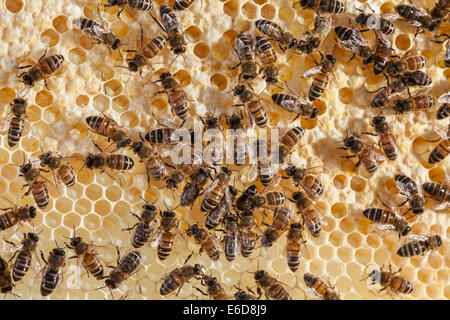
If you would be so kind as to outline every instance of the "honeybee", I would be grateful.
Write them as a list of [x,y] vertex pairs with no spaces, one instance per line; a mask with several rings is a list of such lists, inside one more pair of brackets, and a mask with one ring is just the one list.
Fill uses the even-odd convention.
[[440,96],[438,100],[439,103],[442,103],[442,105],[438,110],[436,114],[436,118],[439,120],[445,119],[446,118],[450,116],[450,92],[447,92]]
[[331,30],[331,18],[327,18],[323,16],[316,16],[314,20],[314,28],[311,32],[307,31],[305,33],[305,40],[300,39],[296,48],[303,53],[310,54],[316,49],[320,46],[320,44],[326,37]]
[[239,290],[234,294],[235,300],[259,300],[262,295],[262,292],[260,288],[259,287],[257,288],[258,298],[255,294],[250,288],[247,288],[249,292],[249,293],[235,286],[236,290],[237,289]]
[[335,57],[332,55],[328,55],[324,58],[321,52],[319,52],[321,56],[320,64],[315,61],[316,66],[305,71],[303,78],[314,77],[309,91],[309,100],[313,101],[320,98],[328,85],[328,73],[332,72],[336,61]]
[[174,134],[177,129],[168,127],[162,127],[164,128],[159,128],[151,130],[145,135],[145,139],[153,145],[155,144],[158,145],[163,145],[172,146],[177,144],[180,142],[178,137]]
[[174,4],[173,5],[173,9],[176,10],[183,10],[187,9],[193,4],[195,0],[175,0]]
[[30,161],[20,167],[20,172],[19,176],[23,177],[27,183],[24,185],[30,187],[25,194],[27,197],[31,191],[37,206],[41,209],[45,209],[49,203],[49,195],[46,182],[38,179],[41,175],[40,171],[46,171],[43,169],[38,169],[34,168]]
[[209,295],[211,300],[229,300],[230,298],[227,294],[225,290],[220,284],[215,277],[214,277],[203,275],[201,282],[202,285],[207,286],[208,290],[208,294],[205,293],[198,289],[197,290],[201,292],[201,293],[205,295]]
[[15,251],[13,257],[10,259],[12,260],[16,257],[12,267],[12,271],[11,273],[13,281],[17,282],[23,279],[30,267],[32,262],[32,254],[36,254],[36,249],[39,239],[38,235],[34,233],[29,233],[27,234],[23,233],[24,238],[19,245],[5,239],[5,243],[6,242],[12,245]]
[[274,84],[278,82],[279,72],[279,68],[276,64],[278,58],[276,53],[273,47],[269,41],[263,37],[259,36],[256,36],[256,42],[255,46],[256,52],[261,62],[262,66],[262,70],[264,73],[263,77],[268,84]]
[[255,230],[259,229],[254,218],[253,212],[249,210],[246,210],[241,213],[240,220],[241,233],[240,237],[241,241],[240,248],[241,246],[241,253],[243,257],[249,257],[252,253],[256,245],[256,243],[259,237],[259,233]]
[[99,134],[108,138],[108,143],[111,139],[116,145],[117,150],[125,147],[131,144],[131,139],[126,132],[126,131],[121,128],[117,122],[107,116],[103,117],[95,116],[90,116],[86,118],[86,122],[90,130],[95,133]]
[[278,240],[282,233],[287,230],[292,216],[291,210],[287,207],[280,207],[275,210],[273,219],[271,224],[265,231],[263,236],[261,240],[261,246],[268,247],[272,246],[275,241]]
[[155,152],[146,159],[144,161],[146,168],[147,172],[148,182],[150,185],[150,177],[155,180],[158,181],[162,180],[163,176],[168,172],[166,168],[160,158],[158,154]]
[[367,134],[380,137],[380,144],[385,154],[388,159],[393,161],[397,159],[398,155],[398,145],[397,143],[391,127],[389,125],[384,116],[381,115],[373,117],[371,126],[375,128],[376,134],[369,132],[364,132],[364,134]]
[[419,55],[414,55],[410,49],[398,60],[393,60],[388,63],[386,71],[391,76],[397,76],[401,74],[406,72],[410,72],[422,69],[425,65],[427,61],[425,56]]
[[439,127],[435,127],[434,130],[437,134],[441,136],[439,139],[431,141],[432,142],[440,141],[438,145],[434,148],[430,154],[428,161],[431,164],[435,164],[445,159],[450,153],[450,122],[447,129]]
[[241,196],[237,199],[236,204],[236,208],[241,211],[245,210],[249,207],[248,204],[252,197],[256,195],[258,192],[257,186],[255,185],[251,185],[245,189]]
[[428,95],[417,94],[405,99],[399,99],[395,101],[394,106],[392,106],[393,111],[397,114],[403,114],[407,112],[422,111],[427,111],[433,108],[435,104],[435,100],[432,95]]
[[176,268],[166,275],[161,286],[160,290],[160,294],[163,296],[169,295],[178,289],[178,294],[185,283],[189,282],[192,278],[203,275],[202,267],[200,264],[196,264],[193,266],[189,265],[185,265],[180,268]]
[[53,172],[55,183],[58,183],[60,180],[66,187],[70,187],[74,185],[76,181],[76,178],[73,172],[73,168],[69,162],[62,163],[63,156],[59,155],[55,156],[52,152],[43,152],[39,157],[41,167],[47,167]]
[[375,31],[376,36],[377,40],[377,46],[374,55],[373,59],[374,65],[374,74],[376,75],[382,73],[386,67],[390,62],[389,60],[392,54],[392,46],[390,41],[388,37],[383,34],[383,33]]
[[254,120],[257,126],[261,128],[266,127],[268,120],[266,112],[262,103],[260,99],[253,97],[256,95],[248,89],[245,85],[238,85],[233,89],[233,93],[235,96],[239,96],[240,100],[242,103],[241,105],[246,107],[247,113],[249,114],[249,118]]
[[448,16],[450,8],[450,1],[448,0],[438,0],[435,5],[430,14],[433,19],[439,19],[440,21],[445,19]]
[[297,188],[300,184],[303,189],[304,189],[308,196],[314,200],[317,200],[323,193],[323,186],[319,179],[312,175],[307,172],[314,168],[307,169],[298,168],[293,165],[291,165],[284,170],[288,177],[285,178],[292,178]]
[[105,167],[110,169],[123,171],[130,170],[134,167],[134,162],[132,158],[125,155],[119,154],[108,154],[104,155],[104,152],[95,142],[94,145],[101,153],[97,154],[93,154],[89,153],[87,157],[85,158],[84,163],[85,167],[89,169],[101,169],[103,173]]
[[229,213],[225,219],[224,227],[225,227],[224,247],[224,251],[226,259],[231,262],[238,256],[240,249],[240,236],[238,220],[238,216]]
[[274,209],[283,205],[286,201],[286,197],[284,193],[280,191],[266,191],[261,194],[252,196],[248,199],[246,205],[246,209],[262,208],[263,207],[267,208]]
[[44,80],[45,87],[49,90],[47,83],[46,78],[55,73],[62,65],[64,61],[64,57],[60,54],[56,54],[46,57],[47,49],[39,59],[37,65],[29,65],[18,67],[18,69],[26,69],[32,67],[29,71],[21,73],[19,76],[24,84],[33,87],[35,83],[41,80]]
[[279,149],[279,161],[280,163],[284,163],[286,159],[291,153],[292,152],[294,147],[298,144],[305,134],[305,130],[302,126],[298,126],[290,129],[283,135],[280,142],[281,142]]
[[414,285],[408,280],[396,275],[403,269],[401,268],[395,272],[392,272],[392,268],[389,264],[389,271],[383,271],[383,267],[378,270],[374,270],[369,274],[367,278],[371,280],[373,284],[378,283],[383,287],[378,291],[381,292],[387,289],[391,295],[391,292],[395,293],[410,294],[414,289]]
[[19,223],[21,224],[27,220],[30,221],[36,217],[36,211],[37,213],[36,207],[27,205],[24,207],[17,206],[6,208],[0,208],[1,211],[7,211],[0,215],[0,230],[5,230],[10,228],[14,226]]
[[184,36],[184,31],[182,25],[171,8],[166,5],[160,5],[160,14],[162,25],[158,20],[152,16],[152,17],[162,30],[167,33],[167,39],[172,52],[177,55],[184,53],[186,50],[186,42]]
[[41,252],[41,258],[46,264],[43,270],[43,276],[41,284],[40,291],[42,296],[47,296],[51,294],[55,289],[59,281],[59,279],[62,274],[62,270],[65,265],[65,251],[60,248],[54,248],[49,254],[48,261],[46,260],[42,251]]
[[181,87],[177,81],[170,72],[163,72],[160,76],[160,80],[159,80],[162,84],[164,90],[156,92],[157,94],[166,93],[168,97],[168,101],[172,109],[172,113],[181,119],[183,124],[186,119],[188,112],[188,104],[185,92]]
[[162,261],[168,258],[168,257],[173,250],[176,241],[176,247],[181,247],[182,243],[178,240],[184,239],[179,230],[178,231],[179,222],[174,211],[168,210],[164,212],[160,211],[161,220],[160,221],[160,226],[158,230],[151,240],[152,246],[157,246],[158,258]]
[[220,171],[215,178],[215,179],[205,191],[204,190],[205,195],[201,205],[201,212],[209,212],[215,208],[220,202],[222,198],[227,197],[227,201],[229,202],[231,201],[231,197],[228,186],[231,174],[231,170],[226,167],[222,167]]
[[420,236],[416,235],[414,240],[405,244],[398,249],[397,254],[402,257],[409,257],[413,256],[429,254],[433,251],[438,249],[442,244],[442,240],[439,235],[431,236]]
[[27,108],[27,100],[18,96],[10,105],[12,106],[11,110],[5,117],[2,121],[0,125],[0,132],[8,131],[7,136],[8,143],[9,147],[15,147],[19,142],[22,136],[24,130],[25,124],[25,119],[27,116],[26,110]]
[[88,243],[84,241],[81,237],[75,235],[75,229],[74,234],[72,238],[70,238],[70,244],[66,244],[67,248],[75,250],[75,256],[68,258],[82,258],[82,263],[87,272],[93,276],[98,280],[103,279],[104,269],[101,261],[92,243]]
[[149,241],[152,234],[155,228],[156,218],[156,208],[153,204],[146,203],[143,207],[140,217],[134,213],[131,214],[136,217],[140,221],[133,226],[125,229],[123,229],[129,231],[134,230],[132,238],[132,244],[134,248],[140,248],[144,246]]
[[297,40],[293,35],[293,34],[288,31],[277,24],[271,21],[264,19],[259,20],[255,21],[255,25],[259,31],[268,37],[272,40],[278,42],[280,49],[283,50],[295,48],[297,45]]
[[352,155],[346,156],[342,156],[342,158],[351,158],[358,157],[358,161],[354,167],[354,171],[362,163],[367,171],[367,172],[371,174],[375,173],[378,168],[379,162],[385,161],[385,158],[380,152],[370,145],[362,141],[361,137],[356,134],[349,136],[347,132],[347,135],[343,142],[344,142],[345,147],[340,147],[337,149],[350,150],[352,153]]
[[271,276],[265,271],[260,270],[255,273],[254,278],[257,283],[257,285],[263,289],[267,298],[271,300],[292,300],[287,290],[282,286],[280,282]]
[[205,250],[207,254],[213,261],[217,261],[220,257],[221,249],[218,239],[205,228],[201,227],[199,224],[195,224],[190,226],[186,232],[189,237],[194,236],[195,240],[200,246],[200,253]]
[[431,16],[422,9],[417,8],[413,6],[407,5],[398,5],[394,7],[394,8],[397,13],[409,24],[418,28],[417,34],[420,28],[432,31],[436,30],[439,27],[440,21],[439,19],[436,19]]
[[334,30],[340,41],[338,41],[338,45],[344,49],[348,51],[354,53],[350,61],[357,55],[363,59],[363,64],[368,64],[372,62],[374,57],[373,51],[370,47],[368,42],[362,36],[361,32],[353,25],[351,29],[344,26],[337,26]]
[[235,38],[235,42],[233,47],[238,57],[240,62],[235,66],[229,69],[233,70],[239,66],[241,66],[241,72],[239,75],[239,80],[240,82],[242,77],[245,81],[250,81],[257,77],[257,65],[255,59],[255,45],[251,36],[244,34],[240,34]]
[[436,210],[442,210],[448,207],[450,207],[450,185],[446,184],[441,184],[429,182],[422,184],[422,186],[423,190],[431,197],[435,200],[443,203],[437,207],[433,208]]
[[[213,115],[209,115],[206,117],[199,117],[204,127],[203,131],[209,139],[205,148],[205,162],[210,165],[215,165],[223,161],[224,154],[222,146],[224,141],[223,140],[223,135],[222,133],[223,129],[220,118]],[[211,130],[208,132],[206,131]]]
[[313,104],[302,97],[298,96],[290,95],[282,93],[277,93],[272,95],[272,100],[278,105],[284,109],[290,112],[297,114],[297,115],[293,121],[295,121],[298,117],[302,116],[303,118],[312,119],[317,118],[318,110]]
[[305,193],[299,191],[293,193],[291,201],[295,202],[298,211],[297,213],[301,215],[302,219],[302,223],[313,237],[318,237],[322,229],[322,225],[326,225],[327,224],[322,217],[322,213],[306,195]]
[[310,273],[305,273],[304,275],[304,279],[305,283],[315,294],[315,295],[324,300],[340,300],[339,294],[335,291],[333,286],[327,281],[326,282],[322,280],[318,277]]
[[148,63],[147,59],[151,59],[158,55],[165,47],[166,43],[166,39],[161,35],[155,37],[150,40],[144,45],[142,45],[143,36],[141,32],[141,39],[137,50],[127,50],[127,52],[136,52],[131,58],[127,58],[126,61],[128,66],[128,70],[134,72],[141,71],[143,67],[147,65]]
[[244,130],[242,112],[241,115],[233,114],[230,118],[227,115],[226,122],[229,126],[232,131],[233,129],[232,135],[233,143],[232,147],[234,151],[233,158],[235,164],[240,165],[244,164],[246,160],[247,154],[247,141],[246,130]]
[[123,10],[130,9],[131,9],[144,12],[149,11],[153,8],[153,4],[152,0],[106,0],[109,2],[103,6],[108,7],[112,7],[116,6],[120,8],[120,10],[117,15],[119,17]]
[[180,198],[180,204],[183,206],[187,206],[192,205],[199,195],[201,190],[205,185],[210,175],[209,171],[205,167],[201,167],[193,174],[190,182],[185,185]]
[[397,20],[399,16],[396,14],[391,13],[379,14],[375,14],[371,8],[372,14],[367,14],[362,10],[355,7],[357,11],[361,12],[356,18],[356,23],[362,27],[371,30],[376,30],[386,35],[390,35],[394,33],[395,27],[393,21]]
[[78,28],[93,39],[97,41],[97,43],[102,43],[106,45],[109,50],[114,50],[118,49],[120,54],[121,40],[117,37],[105,23],[101,17],[99,12],[101,23],[84,17],[80,17],[75,20],[75,23]]
[[219,204],[211,211],[207,215],[205,223],[206,228],[211,229],[215,228],[221,223],[222,223],[225,218],[230,213],[234,197],[237,195],[237,191],[233,186],[228,186],[229,192],[231,196],[228,200],[227,197],[223,197]]
[[120,251],[116,247],[118,256],[117,259],[117,266],[110,272],[109,276],[106,277],[105,284],[110,290],[118,288],[122,282],[126,281],[132,274],[136,272],[136,268],[137,269],[141,262],[142,257],[139,251],[130,251],[127,255],[120,259]]
[[12,291],[13,289],[13,285],[10,268],[7,262],[1,257],[0,258],[0,292],[5,294]]
[[[274,165],[272,161],[268,156],[267,149],[267,142],[264,140],[256,140],[254,146],[255,144],[254,150],[258,152],[257,164],[251,166],[249,170],[248,176],[248,180],[251,181],[255,180],[256,176],[257,176],[262,185],[267,189],[271,186],[275,186],[278,185],[281,176],[278,174],[274,174]],[[261,156],[265,154],[266,160]]]
[[291,271],[295,273],[298,269],[300,264],[301,254],[301,245],[303,245],[307,242],[303,240],[302,230],[304,230],[303,226],[299,223],[292,223],[289,229],[287,236],[287,241],[285,249],[285,253],[288,266]]
[[409,202],[411,206],[408,210],[415,214],[422,214],[424,210],[423,206],[425,205],[425,200],[422,194],[421,190],[418,186],[415,181],[403,174],[396,174],[395,177],[395,182],[401,193],[403,195],[407,198],[401,205],[402,206],[407,202]]
[[300,0],[299,3],[304,9],[310,9],[320,13],[327,12],[325,13],[336,14],[343,14],[346,10],[345,4],[340,1],[334,0]]

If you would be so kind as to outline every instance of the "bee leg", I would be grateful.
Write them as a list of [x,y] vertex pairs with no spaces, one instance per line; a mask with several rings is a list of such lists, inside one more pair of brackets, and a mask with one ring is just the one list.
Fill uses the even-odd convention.
[[378,136],[378,134],[376,134],[369,132],[362,132],[362,134],[370,135],[374,136]]
[[120,16],[124,9],[122,8],[121,8],[118,13],[117,16],[120,20],[121,19]]
[[240,66],[242,64],[240,63],[238,64],[233,67],[229,67],[229,70],[233,70]]
[[202,294],[206,296],[209,294],[204,293],[202,290],[196,287],[193,287]]
[[118,247],[119,246],[116,246],[117,254],[118,255],[117,258],[117,265],[119,265],[120,261],[120,251]]
[[349,61],[347,62],[349,63],[355,58],[356,54],[354,52],[353,54]]
[[24,69],[32,67],[34,65],[24,65],[26,66],[15,67],[18,69]]
[[350,155],[348,156],[341,156],[341,158],[345,158],[348,159],[356,157],[356,155]]
[[48,262],[46,260],[42,251],[40,251],[42,260],[46,263],[44,264],[48,264]]
[[124,231],[130,231],[134,229],[135,229],[138,224],[137,222],[136,224],[131,227],[129,227],[121,230]]
[[47,83],[46,79],[44,77],[43,81],[44,79],[44,84],[47,90],[50,90]]
[[360,165],[361,163],[361,159],[359,159],[357,163],[355,165],[353,170],[355,171]]

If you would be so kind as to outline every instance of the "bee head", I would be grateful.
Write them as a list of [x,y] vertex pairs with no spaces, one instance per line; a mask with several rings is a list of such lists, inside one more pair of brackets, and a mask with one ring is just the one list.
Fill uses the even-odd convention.
[[266,272],[262,270],[260,270],[256,272],[254,276],[254,278],[256,281],[260,280],[265,276]]
[[149,211],[156,211],[156,207],[153,205],[147,203],[147,205],[146,203],[143,207],[144,210]]
[[25,85],[34,86],[34,82],[33,78],[29,75],[28,74],[25,74],[22,76],[22,80]]
[[305,194],[303,192],[299,191],[298,191],[294,193],[293,194],[292,196],[295,201],[297,201],[297,200],[305,198]]
[[32,167],[31,163],[26,163],[25,165],[21,166],[20,172],[23,174],[24,174],[29,171]]
[[82,242],[82,238],[80,237],[74,237],[70,239],[70,245],[73,247],[75,247]]
[[356,23],[362,26],[365,26],[366,25],[368,16],[366,14],[362,13],[360,13],[356,18]]
[[36,213],[37,211],[35,207],[33,206],[32,205],[29,209],[29,215],[31,219],[35,218],[36,217]]
[[237,85],[233,90],[233,94],[236,96],[241,95],[246,89],[245,85]]
[[27,235],[27,239],[28,238],[34,241],[34,242],[38,242],[39,241],[39,237],[34,233],[28,233]]
[[112,45],[112,49],[115,50],[119,48],[121,44],[121,43],[120,39],[115,39]]

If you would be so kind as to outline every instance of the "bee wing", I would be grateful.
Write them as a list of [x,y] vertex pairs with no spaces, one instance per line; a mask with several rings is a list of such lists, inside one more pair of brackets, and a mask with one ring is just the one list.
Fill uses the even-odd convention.
[[442,139],[449,139],[449,128],[440,126],[433,126],[433,131],[439,135]]
[[0,124],[0,132],[5,132],[9,129],[10,125],[10,123],[14,115],[14,114],[11,110],[2,120]]
[[427,236],[421,235],[410,233],[404,237],[406,240],[415,241],[425,241],[429,239],[429,237]]
[[369,145],[366,146],[370,149],[370,151],[375,159],[379,162],[384,161],[386,160],[385,156],[379,151],[373,147]]
[[265,187],[263,191],[268,190],[270,190],[270,188],[275,187],[280,183],[281,179],[281,175],[279,174],[275,174],[272,179],[270,183]]
[[202,193],[204,194],[204,197],[206,197],[211,190],[215,187],[216,187],[219,182],[219,179],[216,178]]
[[392,47],[391,42],[387,36],[383,33],[378,31],[375,31],[376,36],[378,45],[381,45],[385,47],[390,48]]
[[318,73],[322,70],[322,66],[320,65],[313,67],[305,71],[305,72],[303,76],[305,78],[311,77]]
[[332,29],[332,20],[331,16],[327,17],[323,16],[316,16],[315,20],[314,21],[314,28],[312,32],[312,35],[320,39],[324,39]]
[[250,182],[254,181],[257,177],[258,173],[258,168],[256,164],[252,164],[250,168],[247,175],[247,180]]
[[286,110],[297,114],[303,114],[304,107],[308,104],[307,100],[305,98],[298,96],[290,96],[293,98],[289,99],[285,99],[285,100],[281,102],[281,106]]
[[433,206],[433,210],[439,211],[446,210],[448,208],[450,208],[450,202],[446,201],[448,202],[439,203],[441,204],[436,204]]
[[165,13],[161,17],[162,23],[169,37],[171,37],[176,34],[179,33],[183,34],[184,33],[182,29],[180,21],[178,20],[173,12],[170,12],[174,15]]
[[[111,32],[108,27],[95,21],[94,21],[90,27],[85,27],[81,30],[84,32],[95,40],[99,42],[104,42],[104,35],[109,33]],[[77,18],[76,20],[76,24],[79,28],[81,24],[81,19],[85,19],[83,18]]]
[[184,251],[188,249],[188,242],[178,228],[176,228],[175,233],[175,238],[174,240],[175,244],[175,248],[180,251]]
[[162,230],[161,225],[156,232],[154,234],[150,241],[150,245],[153,247],[156,247],[158,245],[162,235]]
[[[397,13],[390,12],[386,13],[380,14],[381,17],[387,20],[394,21],[398,20],[400,16]],[[378,15],[377,13],[376,15]]]
[[449,91],[445,93],[438,98],[438,102],[441,103],[445,103],[449,104],[450,102],[450,91]]
[[[416,193],[412,193],[406,184],[400,181],[397,181],[396,179],[396,184],[397,186],[404,195],[409,198],[413,196]],[[417,187],[417,183],[416,185],[417,189],[421,189]]]

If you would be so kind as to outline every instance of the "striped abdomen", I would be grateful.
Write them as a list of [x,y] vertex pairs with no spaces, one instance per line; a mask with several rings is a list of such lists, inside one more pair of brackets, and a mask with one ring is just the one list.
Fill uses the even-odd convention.
[[154,57],[162,50],[163,50],[166,44],[166,39],[162,36],[160,35],[150,40],[142,49],[144,56],[150,59]]
[[111,137],[114,132],[118,127],[116,123],[112,120],[107,118],[96,116],[90,116],[86,118],[87,125],[96,133],[102,135],[106,137]]
[[413,71],[421,69],[424,67],[427,61],[425,57],[421,55],[415,55],[417,56],[412,56],[405,58],[404,62],[406,66],[406,70],[411,71]]
[[260,127],[263,128],[267,125],[268,119],[266,112],[260,100],[253,100],[247,104],[247,107],[250,113],[254,119],[256,124]]
[[99,280],[102,279],[104,271],[103,267],[98,256],[92,253],[85,253],[83,259],[83,266],[87,269],[89,273]]
[[158,250],[157,248],[158,253],[158,257],[160,260],[164,260],[168,257],[172,250],[175,236],[172,233],[168,232],[163,232],[161,236],[161,238],[158,244]]
[[148,224],[141,222],[137,225],[137,226],[133,236],[132,239],[132,244],[134,248],[139,248],[144,246],[149,240],[152,233],[154,229],[154,225],[152,224]]
[[397,252],[398,255],[404,257],[408,257],[425,254],[429,249],[430,251],[429,241],[424,241],[418,240],[406,244],[401,247]]
[[31,253],[27,251],[21,250],[17,255],[17,257],[14,263],[12,270],[12,277],[15,283],[21,280],[26,274],[29,269],[30,265],[31,265],[32,257]]
[[275,51],[273,47],[269,41],[263,37],[259,36],[256,36],[256,49],[258,56],[261,61],[261,63],[266,65],[276,63],[277,59],[277,56]]
[[298,269],[300,264],[301,254],[301,246],[299,242],[297,242],[289,241],[286,247],[286,251],[287,263],[290,269],[295,273]]
[[176,0],[173,7],[175,11],[176,10],[184,10],[188,8],[192,5],[195,0]]
[[346,7],[345,6],[342,2],[335,0],[320,0],[320,9],[325,12],[327,12],[333,14],[341,14],[345,12],[346,11]]
[[129,170],[133,168],[134,164],[134,163],[133,159],[127,156],[119,154],[109,154],[106,159],[106,163],[107,165],[110,169],[121,170]]
[[58,283],[60,275],[58,270],[53,270],[49,268],[45,271],[41,284],[40,293],[41,291],[42,296],[46,296],[52,293],[55,289]]
[[289,224],[290,220],[291,213],[289,208],[285,207],[281,207],[276,210],[275,213],[272,223],[270,227],[271,228],[283,231],[287,229]]
[[434,164],[439,162],[443,160],[449,155],[450,151],[450,140],[448,139],[444,139],[434,148],[430,155],[428,160],[430,164]]
[[436,116],[437,119],[440,120],[444,119],[450,116],[450,105],[448,104],[443,104],[438,110]]
[[255,24],[258,30],[264,34],[276,40],[280,40],[282,39],[282,35],[284,32],[282,28],[280,26],[273,22],[268,20],[262,19],[255,21]]
[[164,296],[164,295],[168,295],[180,287],[183,283],[181,279],[179,273],[181,273],[177,270],[174,270],[174,271],[167,275],[164,280],[161,286],[160,290],[160,294]]
[[214,209],[220,202],[224,196],[225,192],[226,183],[221,183],[219,180],[219,182],[205,197],[201,205],[201,211],[206,212],[208,212]]
[[23,133],[25,122],[21,117],[13,117],[11,120],[8,132],[8,144],[11,148],[12,147],[16,146],[20,139]]
[[324,299],[326,300],[337,299],[336,295],[326,283],[317,277],[307,272],[304,276],[304,280],[306,285],[310,288],[315,290],[316,293]]
[[320,235],[321,229],[321,222],[318,215],[317,214],[314,210],[310,209],[305,209],[305,210],[301,212],[303,219],[304,225],[308,230],[313,237],[317,237]]
[[279,191],[271,191],[266,194],[267,204],[270,206],[276,207],[280,206],[284,204],[286,200],[286,197],[284,193]]
[[354,35],[353,30],[344,26],[339,26],[335,27],[335,32],[339,39],[343,41],[345,41],[350,39],[355,36]]
[[272,163],[262,164],[263,163],[258,163],[258,173],[261,184],[266,187],[267,186],[269,185],[272,180],[274,175],[273,172]]
[[12,227],[18,223],[19,221],[19,216],[13,211],[8,211],[0,216],[0,230],[5,230]]
[[422,15],[421,11],[420,11],[414,7],[409,5],[398,5],[396,6],[395,7],[395,11],[402,17],[408,20],[415,21],[413,20],[418,20]]
[[136,270],[139,265],[141,261],[141,254],[137,251],[133,251],[129,253],[121,260],[121,261],[118,267],[118,269],[124,272],[129,276]]
[[396,276],[393,276],[389,285],[390,289],[395,292],[400,293],[407,294],[411,293],[414,289],[414,285],[409,281],[400,277]]
[[56,54],[45,58],[39,62],[36,68],[39,68],[42,73],[46,75],[49,75],[53,73],[58,69],[59,69],[64,61],[64,57],[60,54]]
[[188,106],[186,97],[184,91],[180,88],[176,89],[167,91],[168,97],[168,101],[171,106],[173,111],[179,118],[183,120],[186,118],[188,110]]
[[256,245],[257,237],[258,239],[257,235],[254,231],[248,230],[243,230],[241,236],[241,253],[243,257],[247,257],[250,256],[254,249]]
[[384,45],[378,45],[375,53],[374,60],[374,74],[379,74],[383,72],[389,62],[389,58],[391,57],[392,49]]
[[378,162],[374,156],[373,158],[372,152],[370,149],[366,148],[361,151],[360,156],[361,161],[364,165],[366,169],[369,173],[373,173],[377,170],[378,166]]
[[422,185],[424,191],[434,199],[441,202],[448,201],[450,201],[450,186],[434,183],[427,182]]
[[311,198],[316,199],[320,197],[323,193],[323,186],[319,179],[312,175],[306,175],[302,180],[301,184]]
[[45,182],[36,180],[35,182],[34,180],[30,186],[31,192],[32,193],[35,200],[36,204],[39,208],[43,209],[47,207],[49,203],[49,196],[46,184]]
[[328,83],[328,77],[327,73],[321,71],[314,77],[309,91],[309,101],[313,101],[320,98],[327,87]]
[[403,73],[403,77],[407,78],[406,79],[408,84],[410,85],[421,86],[428,86],[432,84],[432,80],[430,76],[427,74],[419,70],[416,71]]
[[380,24],[378,30],[387,35],[390,35],[394,33],[395,29],[394,23],[391,21],[387,19],[383,18],[378,18],[378,21],[376,21]]
[[215,240],[212,235],[208,233],[206,239],[201,242],[201,245],[204,250],[207,254],[213,261],[217,261],[220,257],[220,247],[217,245]]
[[381,145],[386,155],[389,160],[395,160],[398,156],[398,152],[399,152],[397,144],[395,138],[393,134],[382,134],[380,135],[381,141]]
[[70,187],[74,185],[76,180],[75,175],[74,175],[72,166],[67,163],[60,166],[57,172],[59,179],[63,182],[66,187]]
[[172,139],[172,136],[175,130],[176,129],[168,128],[157,128],[159,129],[152,130],[147,133],[145,137],[146,140],[153,144],[173,144],[177,142]]
[[281,143],[286,145],[287,146],[291,149],[299,142],[304,135],[305,134],[305,130],[303,127],[299,126],[291,129],[282,137],[281,142]]
[[[226,235],[224,241],[224,250],[226,258],[229,261],[233,261],[237,256],[239,252],[239,238],[237,232],[236,234]],[[221,255],[217,254],[218,258]]]
[[129,7],[135,10],[144,11],[150,11],[153,7],[153,5],[152,0],[128,0],[128,3]]
[[266,294],[268,297],[269,298],[273,300],[289,300],[290,298],[290,296],[286,289],[283,288],[280,283],[275,283],[266,290]]
[[384,209],[378,208],[370,208],[363,211],[363,215],[368,219],[374,222],[376,222],[382,224],[388,224],[392,225],[396,222],[397,218],[393,212]]
[[146,165],[147,168],[150,175],[153,179],[158,181],[162,179],[163,175],[167,172],[162,162],[159,158],[155,157],[150,157],[145,161]]

